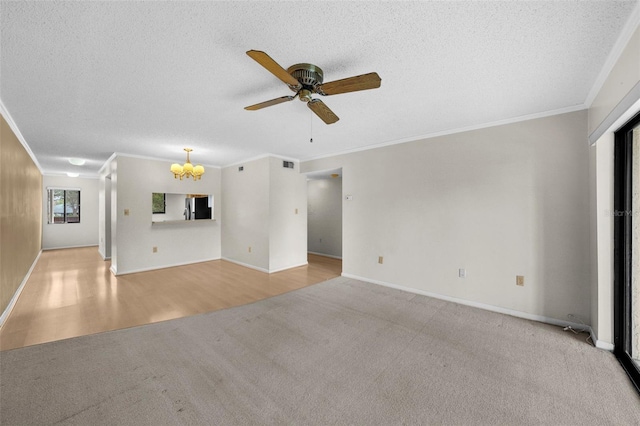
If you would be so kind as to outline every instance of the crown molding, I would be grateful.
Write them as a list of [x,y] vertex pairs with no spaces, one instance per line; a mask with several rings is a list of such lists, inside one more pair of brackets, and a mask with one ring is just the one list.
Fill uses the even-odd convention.
[[27,143],[24,137],[20,131],[17,125],[8,111],[1,99],[0,100],[0,114],[4,117],[7,122],[9,126],[28,154],[42,175],[44,175],[43,169],[39,163],[35,155]]
[[579,104],[574,106],[522,116],[477,125],[454,129],[422,135],[409,137],[368,146],[350,149],[328,154],[301,159],[302,162],[305,162],[365,151],[400,144],[435,138],[438,137],[461,133],[488,128],[500,126],[563,114],[585,110],[588,108],[583,104]]
[[638,2],[628,19],[609,54],[584,102],[587,107],[590,107],[603,86],[606,80],[635,32],[640,26],[640,2]]
[[257,156],[248,158],[241,161],[236,162],[223,166],[223,168],[238,166],[242,165],[246,163],[272,157],[281,159],[286,161],[290,161],[299,163],[301,160],[296,158],[283,156],[276,154],[267,153],[263,154]]

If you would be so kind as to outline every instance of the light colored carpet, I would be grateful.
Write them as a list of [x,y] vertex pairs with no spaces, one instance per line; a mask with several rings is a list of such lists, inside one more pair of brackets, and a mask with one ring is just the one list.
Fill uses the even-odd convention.
[[275,424],[323,425],[330,424],[492,424],[640,425],[640,398],[612,354],[587,344],[584,334],[577,336],[555,327],[344,278],[339,278],[242,307],[144,326],[7,351],[0,353],[0,422],[4,425],[48,424],[116,425]]

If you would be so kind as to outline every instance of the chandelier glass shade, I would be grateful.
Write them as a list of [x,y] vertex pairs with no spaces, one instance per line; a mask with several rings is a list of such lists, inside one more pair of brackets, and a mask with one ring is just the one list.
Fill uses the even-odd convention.
[[172,164],[170,170],[174,174],[174,178],[182,180],[185,175],[187,178],[192,177],[194,181],[200,180],[202,175],[206,172],[202,165],[198,165],[194,166],[190,161],[190,154],[193,150],[189,148],[184,148],[187,154],[187,158],[185,164],[181,165],[177,163]]

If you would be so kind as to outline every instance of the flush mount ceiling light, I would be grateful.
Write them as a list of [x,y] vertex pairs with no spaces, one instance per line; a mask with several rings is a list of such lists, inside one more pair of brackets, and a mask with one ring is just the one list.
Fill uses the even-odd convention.
[[70,164],[74,165],[81,166],[85,164],[86,160],[79,158],[69,158],[68,160]]
[[176,179],[180,177],[181,181],[184,175],[188,178],[192,176],[194,181],[200,180],[205,171],[204,167],[200,165],[193,166],[190,160],[190,154],[193,150],[190,148],[184,148],[187,154],[186,162],[182,166],[177,163],[172,164],[170,169]]
[[67,176],[70,177],[74,178],[79,176],[79,173],[75,173],[67,172]]

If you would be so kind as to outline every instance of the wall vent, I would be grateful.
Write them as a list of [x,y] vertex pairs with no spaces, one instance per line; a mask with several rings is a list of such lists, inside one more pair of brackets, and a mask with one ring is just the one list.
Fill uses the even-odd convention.
[[294,163],[290,161],[283,161],[283,167],[285,168],[294,169]]
[[238,169],[239,172],[242,172],[244,170],[244,166],[239,166]]

